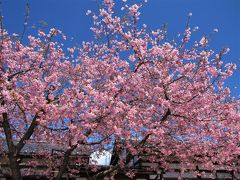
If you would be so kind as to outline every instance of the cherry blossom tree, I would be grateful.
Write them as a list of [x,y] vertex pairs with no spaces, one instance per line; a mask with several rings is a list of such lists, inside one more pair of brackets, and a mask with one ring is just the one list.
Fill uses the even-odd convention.
[[193,43],[190,38],[196,29],[187,24],[185,32],[173,41],[169,41],[165,38],[167,31],[163,28],[151,30],[144,24],[139,24],[140,8],[144,3],[129,3],[123,0],[122,15],[117,15],[113,9],[115,3],[111,0],[104,0],[99,6],[99,12],[87,11],[87,15],[92,16],[94,25],[91,29],[94,34],[95,40],[90,42],[82,42],[82,46],[68,48],[68,53],[63,50],[61,43],[54,39],[57,36],[65,37],[60,30],[51,29],[49,33],[39,32],[38,37],[28,36],[29,44],[25,45],[8,34],[3,27],[1,28],[0,57],[0,93],[1,107],[0,132],[3,144],[7,144],[7,150],[1,150],[7,153],[13,179],[19,180],[25,172],[21,172],[19,164],[20,153],[26,144],[35,143],[41,147],[41,142],[57,145],[62,148],[61,158],[54,159],[53,155],[43,150],[39,153],[48,161],[49,169],[46,174],[50,173],[52,168],[60,168],[55,179],[61,179],[64,173],[76,173],[77,169],[70,169],[69,164],[71,154],[76,150],[93,152],[113,149],[118,157],[112,166],[104,170],[97,170],[98,166],[89,166],[89,170],[97,171],[91,179],[106,177],[112,177],[122,170],[127,176],[134,177],[134,171],[131,167],[134,158],[142,159],[147,154],[147,160],[158,164],[153,170],[165,170],[169,168],[170,159],[173,158],[181,164],[181,170],[191,169],[197,173],[196,167],[200,164],[211,170],[215,170],[217,165],[223,165],[226,169],[239,172],[239,108],[239,102],[230,96],[230,90],[223,85],[227,78],[232,75],[236,65],[230,63],[223,65],[223,55],[227,53],[229,49],[225,48],[218,52],[214,52],[209,46],[209,41],[207,35]]

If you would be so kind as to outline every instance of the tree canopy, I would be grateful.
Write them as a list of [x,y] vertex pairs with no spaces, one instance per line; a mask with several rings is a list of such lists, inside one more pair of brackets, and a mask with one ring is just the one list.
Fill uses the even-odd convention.
[[[77,150],[81,152],[90,152],[113,151],[119,156],[114,165],[104,170],[98,172],[91,178],[106,177],[112,177],[120,171],[124,171],[129,177],[135,177],[130,165],[134,157],[140,159],[147,156],[147,160],[159,164],[154,170],[167,169],[172,158],[181,164],[182,173],[187,168],[197,172],[196,166],[200,164],[213,171],[217,165],[223,165],[227,169],[239,172],[239,127],[239,102],[230,96],[230,89],[223,86],[227,78],[232,75],[236,65],[229,63],[225,65],[221,58],[229,51],[226,47],[219,52],[215,52],[210,48],[207,35],[192,43],[191,36],[195,29],[188,24],[183,33],[177,38],[172,41],[166,39],[166,28],[149,30],[147,26],[139,23],[140,11],[145,2],[134,3],[124,2],[121,15],[117,15],[114,11],[115,2],[111,0],[105,0],[100,3],[98,12],[87,11],[87,15],[92,16],[94,25],[92,29],[95,40],[83,42],[81,46],[68,47],[66,52],[59,38],[65,39],[64,34],[59,30],[53,28],[48,33],[39,30],[38,37],[28,36],[29,44],[23,44],[19,35],[9,35],[2,25],[0,35],[0,130],[1,144],[0,149],[2,154],[6,153],[10,165],[12,176],[16,180],[21,178],[25,173],[35,173],[20,170],[19,162],[20,154],[24,147],[32,143],[37,144],[40,150],[33,153],[33,158],[29,164],[34,167],[38,162],[38,156],[43,157],[49,166],[49,170],[45,172],[47,176],[51,176],[51,169],[59,168],[57,179],[61,178],[64,173],[77,173],[77,169],[72,169],[68,166],[69,162],[69,156]],[[61,147],[63,152],[59,153],[60,158],[56,158],[42,147],[42,143]],[[91,164],[89,171],[96,171],[99,166]]]

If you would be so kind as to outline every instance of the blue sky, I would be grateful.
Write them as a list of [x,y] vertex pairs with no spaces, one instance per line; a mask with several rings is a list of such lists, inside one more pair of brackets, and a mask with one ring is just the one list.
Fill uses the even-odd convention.
[[[199,31],[192,38],[198,40],[203,35],[208,35],[213,32],[213,28],[218,28],[220,31],[212,36],[211,47],[216,51],[217,51],[224,47],[229,47],[231,50],[229,54],[223,58],[225,63],[232,62],[237,64],[238,69],[230,79],[226,83],[231,89],[233,96],[240,96],[240,0],[148,0],[148,2],[142,9],[141,22],[146,24],[152,29],[160,27],[165,23],[167,24],[169,33],[169,39],[173,39],[173,35],[183,31],[186,24],[187,16],[189,12],[193,13],[190,24],[193,26],[199,26]],[[34,32],[31,26],[39,24],[39,21],[43,20],[47,22],[49,28],[54,27],[60,29],[68,36],[74,38],[74,42],[88,41],[93,38],[89,29],[92,25],[91,18],[85,15],[88,9],[95,10],[97,9],[96,3],[92,0],[29,0],[30,4],[30,18],[27,31],[27,34]],[[2,7],[1,7],[4,18],[4,25],[9,33],[21,33],[23,27],[25,3],[25,0],[2,0]],[[114,0],[119,4],[122,0]]]

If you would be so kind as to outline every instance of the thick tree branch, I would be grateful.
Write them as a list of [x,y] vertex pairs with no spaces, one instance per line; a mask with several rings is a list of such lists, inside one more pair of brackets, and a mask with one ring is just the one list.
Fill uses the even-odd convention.
[[[9,152],[12,153],[14,152],[15,148],[12,138],[12,134],[10,125],[8,120],[8,116],[6,112],[4,113],[2,113],[3,123],[2,121],[2,126],[4,130],[5,135],[7,143],[8,149]],[[3,100],[1,104],[1,106],[4,106],[5,105],[5,101]]]
[[19,71],[9,76],[8,77],[8,81],[11,81],[15,76],[19,75],[24,74],[37,68],[29,68],[31,69],[23,70]]
[[[83,140],[78,141],[78,142],[70,147],[64,154],[64,155],[63,159],[62,164],[56,178],[56,180],[61,180],[62,177],[65,172],[66,172],[69,161],[70,156],[73,151],[79,146],[77,145],[94,145],[102,143],[102,142],[108,138],[109,137],[106,137],[101,140],[96,142],[88,143]],[[88,137],[91,133],[92,131],[90,130],[85,133],[85,137],[86,136]]]
[[5,135],[8,148],[9,153],[13,153],[15,149],[15,148],[12,138],[12,134],[10,125],[8,121],[8,118],[7,113],[2,113],[3,120],[2,124],[4,131]]
[[[117,171],[121,168],[119,164],[116,165],[111,167],[110,168],[110,169],[97,173],[97,174],[90,178],[90,180],[94,180],[105,177],[109,175],[115,171]],[[152,134],[153,133],[148,133],[139,143],[134,146],[135,150],[137,148],[141,148],[147,141]],[[171,115],[171,112],[169,108],[168,108],[165,114],[161,119],[160,122],[162,123],[166,121],[169,115]],[[132,155],[129,151],[126,157],[125,164],[129,164],[132,159],[133,159],[135,155]],[[137,153],[140,154],[140,152]]]
[[169,115],[171,115],[171,112],[169,108],[168,108],[166,113],[165,114],[161,119],[160,122],[162,123],[166,121]]
[[38,116],[39,117],[37,112],[33,119],[29,127],[26,132],[20,140],[17,145],[16,148],[15,154],[18,155],[21,150],[25,144],[27,140],[29,140],[35,130],[36,126],[38,125],[37,120]]
[[[11,174],[14,180],[21,180],[21,174],[18,162],[16,156],[14,155],[15,149],[16,148],[13,142],[11,128],[9,122],[8,115],[5,111],[5,113],[2,113],[3,121],[3,127],[5,135],[8,148],[8,153],[9,163],[11,170]],[[1,106],[4,106],[5,103],[3,99]]]

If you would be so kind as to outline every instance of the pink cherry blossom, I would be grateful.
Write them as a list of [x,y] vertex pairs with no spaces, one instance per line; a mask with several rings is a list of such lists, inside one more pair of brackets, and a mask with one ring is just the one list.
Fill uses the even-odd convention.
[[[236,172],[240,172],[240,167],[236,165],[239,161],[240,150],[239,146],[240,126],[239,101],[231,97],[231,91],[224,84],[236,69],[236,65],[231,63],[225,64],[222,60],[222,56],[228,52],[228,47],[217,53],[205,47],[209,44],[207,37],[203,37],[197,45],[191,42],[193,28],[189,26],[185,29],[180,43],[169,41],[165,38],[166,30],[149,30],[139,20],[141,4],[134,4],[124,1],[127,9],[124,15],[120,17],[114,10],[121,7],[114,5],[118,1],[106,0],[97,12],[86,11],[95,15],[92,29],[95,39],[91,41],[82,42],[80,47],[66,47],[67,53],[58,39],[65,37],[60,30],[53,28],[48,32],[39,31],[38,36],[28,35],[29,42],[25,44],[8,36],[6,29],[0,32],[1,39],[0,66],[0,130],[1,140],[0,152],[6,153],[13,178],[20,179],[24,174],[34,175],[34,168],[41,156],[47,169],[44,173],[51,179],[54,171],[58,170],[56,179],[61,179],[65,173],[77,173],[81,170],[72,168],[71,156],[76,152],[94,153],[115,150],[118,161],[105,169],[82,161],[76,162],[86,166],[95,179],[103,176],[113,178],[118,172],[123,172],[131,178],[135,177],[135,172],[132,166],[133,159],[145,160],[156,165],[154,171],[168,170],[172,162],[179,162],[181,175],[188,170],[198,174],[197,166],[202,166],[213,172],[218,170],[217,164]],[[32,157],[26,170],[22,171],[18,160],[24,148],[35,143],[40,149],[36,152],[32,152]],[[59,149],[58,156],[53,155],[44,145]]]

